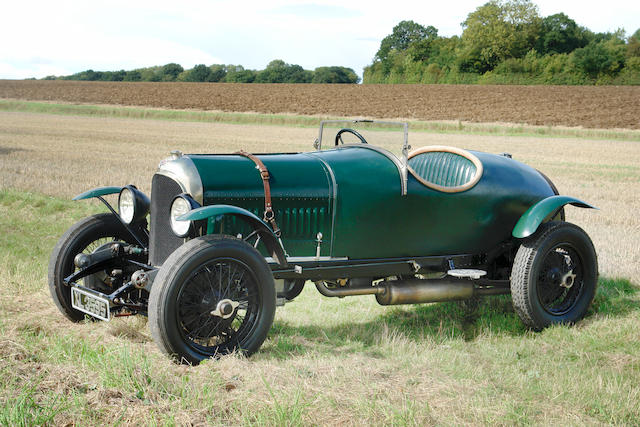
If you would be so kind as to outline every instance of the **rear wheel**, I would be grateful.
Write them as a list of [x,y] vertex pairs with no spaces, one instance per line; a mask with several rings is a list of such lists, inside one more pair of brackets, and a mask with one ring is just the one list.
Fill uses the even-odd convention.
[[565,222],[550,222],[542,225],[536,234],[519,248],[515,258],[511,278],[511,290],[514,308],[525,324],[535,330],[540,330],[552,324],[561,323],[573,323],[584,317],[595,294],[598,276],[597,256],[593,245],[587,234],[576,225]]
[[196,364],[205,359],[238,351],[250,355],[258,349],[265,339],[273,321],[275,310],[275,288],[271,270],[260,253],[244,241],[230,237],[209,235],[190,240],[172,253],[165,262],[153,283],[149,304],[149,324],[154,340],[162,351],[181,362]]
[[291,301],[295,299],[303,291],[306,280],[302,279],[294,279],[285,281],[285,297],[287,301]]

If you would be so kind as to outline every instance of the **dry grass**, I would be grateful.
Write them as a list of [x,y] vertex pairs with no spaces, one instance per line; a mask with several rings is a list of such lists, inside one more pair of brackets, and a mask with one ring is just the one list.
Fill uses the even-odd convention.
[[[538,334],[525,331],[505,298],[493,298],[474,313],[452,303],[395,308],[379,307],[371,298],[324,299],[308,286],[298,300],[278,310],[274,327],[261,351],[249,359],[232,356],[193,367],[175,366],[157,351],[142,319],[120,319],[111,323],[68,324],[55,309],[46,290],[46,259],[56,239],[74,220],[101,208],[91,202],[75,203],[60,201],[93,186],[135,183],[147,192],[156,164],[174,148],[189,152],[228,152],[243,148],[252,152],[310,150],[316,129],[84,117],[2,112],[0,116],[0,247],[0,400],[5,412],[0,424],[72,424],[289,425],[578,424],[635,424],[639,418],[640,382],[640,304],[636,289],[623,280],[604,280],[591,316],[573,328],[552,328]],[[637,143],[547,138],[450,135],[419,133],[410,135],[412,146],[443,144],[494,152],[506,152],[548,174],[563,192],[600,206],[600,212],[568,208],[568,217],[586,229],[597,246],[602,276],[638,279],[640,271],[640,199],[640,147]],[[56,198],[33,194],[22,196],[12,189],[36,191]]]

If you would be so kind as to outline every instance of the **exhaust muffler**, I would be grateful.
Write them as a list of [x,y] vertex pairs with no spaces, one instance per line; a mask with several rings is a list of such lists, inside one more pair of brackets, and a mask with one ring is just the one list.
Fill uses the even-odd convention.
[[386,292],[376,294],[376,299],[379,304],[384,305],[414,304],[423,303],[451,301],[468,299],[474,296],[474,285],[472,281],[468,280],[444,280],[436,279],[426,280],[413,278],[404,280],[384,281],[378,284],[379,287],[383,287]]

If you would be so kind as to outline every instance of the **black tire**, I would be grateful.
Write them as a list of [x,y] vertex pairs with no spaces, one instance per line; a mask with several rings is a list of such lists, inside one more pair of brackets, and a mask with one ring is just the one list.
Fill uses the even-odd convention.
[[294,279],[285,281],[285,297],[287,301],[291,301],[295,299],[303,291],[306,280],[304,279]]
[[597,256],[591,239],[579,226],[565,222],[549,222],[540,226],[539,230],[518,249],[514,262],[511,277],[511,292],[514,309],[527,326],[538,331],[552,324],[571,324],[583,318],[587,311],[595,295],[598,277]]
[[[162,351],[181,363],[197,364],[202,360],[238,351],[246,355],[254,353],[265,340],[274,318],[276,297],[273,277],[270,269],[263,257],[256,249],[244,241],[229,236],[209,235],[190,240],[172,253],[164,263],[152,285],[149,304],[149,326],[155,342]],[[213,314],[226,300],[236,304],[226,318]]]
[[[85,318],[85,314],[72,308],[71,302],[70,287],[63,283],[63,278],[70,276],[76,269],[74,262],[75,256],[80,253],[90,253],[101,245],[114,241],[124,241],[135,245],[135,241],[128,231],[112,213],[103,213],[88,217],[76,223],[65,232],[58,241],[51,254],[48,269],[48,282],[51,295],[58,308],[66,318],[77,323]],[[91,285],[89,287],[96,288]]]

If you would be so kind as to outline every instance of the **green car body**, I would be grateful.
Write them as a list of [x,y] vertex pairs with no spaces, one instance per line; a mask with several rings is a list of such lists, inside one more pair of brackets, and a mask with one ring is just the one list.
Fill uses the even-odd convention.
[[[537,202],[556,195],[546,179],[534,169],[508,157],[473,152],[483,162],[484,172],[478,183],[471,189],[460,193],[445,193],[426,187],[412,175],[408,174],[406,193],[402,189],[402,173],[388,155],[363,145],[342,147],[318,152],[295,154],[268,154],[259,156],[270,171],[273,204],[282,233],[282,243],[290,255],[300,257],[316,255],[317,232],[323,233],[322,256],[364,259],[476,253],[484,253],[512,237],[513,228],[524,213]],[[237,205],[259,216],[265,204],[262,183],[252,161],[238,155],[193,155],[187,157],[193,161],[204,186],[203,205]],[[234,235],[246,230],[227,226],[227,233]]]

